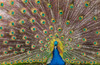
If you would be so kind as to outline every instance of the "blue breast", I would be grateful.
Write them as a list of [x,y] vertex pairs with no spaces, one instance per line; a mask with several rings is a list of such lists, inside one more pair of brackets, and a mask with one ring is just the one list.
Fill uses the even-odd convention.
[[65,63],[61,57],[57,48],[54,48],[53,53],[53,57],[50,64],[48,65],[65,65]]

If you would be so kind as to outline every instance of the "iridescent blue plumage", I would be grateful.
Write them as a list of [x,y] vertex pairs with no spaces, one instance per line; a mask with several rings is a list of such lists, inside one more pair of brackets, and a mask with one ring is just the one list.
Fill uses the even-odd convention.
[[58,42],[56,40],[54,43],[55,47],[53,51],[53,57],[50,64],[48,65],[65,65],[65,63],[61,57],[58,50],[56,46],[57,46]]
[[53,53],[53,57],[51,63],[48,65],[65,65],[65,63],[59,54],[59,52],[57,48],[54,48]]

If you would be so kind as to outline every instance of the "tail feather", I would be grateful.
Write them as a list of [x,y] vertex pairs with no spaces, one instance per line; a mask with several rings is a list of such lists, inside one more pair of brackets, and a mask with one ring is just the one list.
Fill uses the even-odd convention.
[[8,62],[8,63],[24,62],[46,62],[47,58],[48,58],[50,53],[52,53],[52,49],[51,51],[50,48],[54,48],[53,42],[52,40],[57,39],[62,40],[60,41],[62,42],[57,44],[62,44],[58,46],[58,50],[60,50],[61,57],[68,63],[70,61],[86,61],[90,62],[91,61],[95,61],[99,62],[100,58],[100,40],[99,42],[100,34],[100,10],[100,1],[98,0],[54,0],[0,0],[0,63],[4,62],[4,63]]

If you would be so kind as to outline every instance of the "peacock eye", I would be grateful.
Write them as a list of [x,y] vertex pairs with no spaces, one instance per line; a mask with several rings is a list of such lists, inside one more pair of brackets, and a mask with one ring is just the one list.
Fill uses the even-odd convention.
[[31,54],[31,51],[27,51],[27,54]]
[[69,40],[71,43],[72,39],[73,38],[68,38],[68,42]]
[[1,38],[4,37],[4,34],[0,33],[0,36]]
[[71,9],[75,7],[74,6],[73,4],[70,4],[70,7]]
[[62,15],[63,14],[63,10],[59,10],[59,14]]
[[97,20],[97,16],[94,16],[93,19],[95,22]]
[[13,64],[13,62],[10,62],[10,64]]
[[78,47],[80,47],[79,43],[77,46]]
[[84,56],[86,56],[86,53],[80,53]]
[[64,36],[61,36],[61,39],[64,39]]
[[85,7],[88,7],[89,6],[89,2],[87,0],[85,3]]
[[40,54],[36,54],[36,57],[40,57]]
[[41,40],[38,42],[41,44],[45,43]]
[[57,21],[55,19],[51,19],[51,22],[54,23]]
[[14,47],[8,47],[8,49],[10,52],[13,48]]
[[0,26],[0,31],[4,29],[2,28],[4,27]]
[[15,31],[10,31],[9,35],[14,35],[15,33]]
[[34,15],[35,14],[37,13],[37,9],[36,8],[32,8],[31,11]]
[[35,38],[38,39],[39,37],[38,33],[37,35],[36,33]]
[[51,38],[54,36],[51,34],[48,36]]
[[70,29],[69,34],[71,34],[75,31],[71,30]]
[[29,45],[30,43],[29,39],[28,41],[27,39],[25,42],[26,45]]
[[42,47],[40,47],[40,51],[43,51],[45,49]]
[[0,20],[4,19],[3,18],[0,14]]
[[33,18],[32,22],[34,23],[35,21]]
[[52,20],[52,22],[55,22],[55,20]]
[[22,45],[18,44],[17,43],[16,48],[18,48]]
[[37,1],[37,4],[40,4],[40,1]]
[[14,1],[12,1],[11,3],[13,6],[14,2]]
[[21,33],[25,33],[27,31],[23,28],[21,28],[20,31]]
[[96,52],[97,55],[100,55],[100,52]]
[[22,0],[23,3],[28,3],[28,0]]
[[20,51],[23,53],[25,51],[24,47],[23,49],[22,47]]
[[72,46],[71,48],[70,46],[70,50],[73,50]]
[[47,30],[43,30],[43,33],[46,34],[49,32]]
[[14,25],[14,23],[11,24]]
[[22,18],[19,22],[21,25],[25,24],[25,22]]
[[99,30],[95,32],[97,35],[100,35],[100,31]]
[[0,7],[3,7],[4,5],[4,3],[2,2],[0,2]]
[[46,21],[45,20],[41,20],[41,24],[44,24],[42,25],[46,24]]
[[44,47],[48,47],[47,43],[46,45],[45,43]]
[[31,31],[34,32],[36,31],[36,27],[32,26],[34,27],[31,27]]
[[19,52],[15,51],[14,50],[14,54],[17,54]]
[[83,31],[86,32],[87,30],[87,28],[83,28]]
[[45,13],[44,12],[40,12],[40,15],[43,17],[45,17]]
[[49,29],[52,30],[54,29],[53,26],[50,26]]
[[69,25],[70,23],[70,21],[68,19],[66,22],[66,25]]
[[67,61],[69,61],[69,59],[67,58],[64,59]]
[[5,54],[9,53],[7,51],[3,51],[4,55]]
[[16,3],[14,1],[10,1],[10,5],[14,5]]
[[14,15],[14,12],[12,12],[12,15]]
[[79,19],[80,21],[83,20],[84,17],[83,16],[79,16]]
[[11,39],[12,40],[16,40],[16,36],[12,36]]
[[11,15],[15,15],[15,14],[14,10],[10,10],[9,13]]
[[9,24],[9,26],[13,26],[11,27],[15,26],[14,20],[13,22],[12,20]]
[[34,10],[34,14],[35,13],[38,11]]
[[26,9],[27,8],[22,8],[21,11],[22,14],[25,14],[27,12]]
[[61,26],[60,28],[59,26],[58,31],[61,32],[62,30]]
[[98,43],[99,42],[95,41],[93,43],[96,47]]
[[86,7],[88,7],[88,4],[85,4]]
[[5,45],[7,45],[8,41],[6,40],[4,40],[3,43]]
[[86,38],[82,38],[82,41],[85,42],[88,40]]
[[49,3],[47,4],[50,9],[51,7],[53,6]]

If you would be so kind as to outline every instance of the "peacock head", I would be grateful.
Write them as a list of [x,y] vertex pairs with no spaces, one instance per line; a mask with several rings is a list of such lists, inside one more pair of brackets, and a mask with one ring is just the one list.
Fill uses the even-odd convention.
[[54,46],[57,46],[58,44],[58,42],[56,40],[54,43]]

